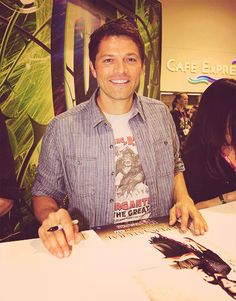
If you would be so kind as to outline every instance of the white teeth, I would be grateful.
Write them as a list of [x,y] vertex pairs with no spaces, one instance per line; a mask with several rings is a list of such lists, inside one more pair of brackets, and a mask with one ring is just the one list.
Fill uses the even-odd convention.
[[129,81],[127,80],[111,80],[111,82],[119,84],[127,83]]

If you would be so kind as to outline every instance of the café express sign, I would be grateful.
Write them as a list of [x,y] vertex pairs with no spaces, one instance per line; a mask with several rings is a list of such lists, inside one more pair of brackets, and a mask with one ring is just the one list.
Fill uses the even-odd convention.
[[226,65],[228,64],[212,64],[209,60],[205,60],[199,63],[187,61],[182,62],[177,60],[173,58],[172,58],[167,61],[166,66],[169,71],[174,72],[182,72],[199,73],[211,75],[212,75],[236,76],[236,66],[235,61],[232,61],[232,64]]

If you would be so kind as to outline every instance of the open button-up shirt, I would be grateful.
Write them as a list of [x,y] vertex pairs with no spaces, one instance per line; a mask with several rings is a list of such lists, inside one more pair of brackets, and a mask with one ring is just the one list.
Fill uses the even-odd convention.
[[[56,116],[48,126],[44,136],[39,162],[37,177],[32,189],[33,195],[46,195],[55,199],[59,204],[67,194],[69,202],[68,210],[76,212],[80,220],[80,228],[88,228],[113,223],[115,196],[115,142],[112,129],[96,104],[96,92],[89,100],[84,102],[60,115]],[[160,101],[141,96],[135,95],[134,99],[136,112],[129,122],[136,144],[150,194],[151,216],[155,217],[168,215],[172,202],[174,174],[184,171],[184,166],[179,154],[179,144],[173,120],[166,105]]]

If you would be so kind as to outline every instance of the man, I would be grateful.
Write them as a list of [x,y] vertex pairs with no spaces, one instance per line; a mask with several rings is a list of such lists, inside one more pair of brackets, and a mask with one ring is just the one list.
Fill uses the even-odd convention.
[[[90,67],[92,74],[96,79],[99,87],[90,100],[56,117],[47,128],[42,147],[40,158],[37,178],[32,190],[34,211],[37,218],[42,224],[39,230],[39,235],[47,248],[52,254],[60,258],[69,256],[71,252],[71,247],[78,236],[78,227],[72,225],[71,212],[76,211],[80,229],[96,226],[140,219],[155,216],[163,216],[169,214],[169,209],[173,206],[170,212],[170,224],[174,224],[180,216],[182,221],[182,230],[186,229],[189,218],[193,220],[196,234],[203,234],[207,229],[207,225],[195,207],[187,192],[183,178],[182,172],[184,168],[178,152],[179,145],[173,121],[167,107],[161,102],[136,95],[135,90],[138,86],[144,63],[144,45],[137,29],[133,24],[124,19],[117,19],[103,25],[91,35],[89,47]],[[69,211],[60,208],[60,204],[66,193],[69,200]],[[58,224],[62,225],[63,231],[48,232],[47,229]]]

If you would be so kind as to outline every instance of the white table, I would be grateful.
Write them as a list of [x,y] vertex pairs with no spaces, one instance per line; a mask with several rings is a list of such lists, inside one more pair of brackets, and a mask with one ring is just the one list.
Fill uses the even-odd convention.
[[[132,300],[138,301],[155,300],[161,301],[184,300],[199,300],[208,300],[207,295],[204,299],[200,299],[199,289],[203,280],[197,277],[193,278],[190,285],[183,283],[178,284],[179,276],[174,271],[166,277],[162,269],[157,267],[144,269],[140,268],[141,256],[135,248],[136,256],[132,249],[123,253],[101,241],[93,231],[84,232],[86,239],[75,246],[71,256],[64,259],[59,259],[49,254],[44,247],[39,239],[26,240],[6,243],[0,243],[0,301],[72,301],[77,300],[81,301]],[[209,223],[209,232],[204,236],[199,238],[203,246],[209,239],[212,243],[212,248],[226,258],[230,258],[236,262],[236,202],[227,204],[201,211]],[[218,296],[213,300],[231,300],[211,284],[209,296],[216,291]],[[190,286],[195,283],[200,286],[191,291]],[[186,275],[190,275],[192,271],[186,271],[182,279],[186,279]],[[140,259],[136,266],[135,257]],[[132,265],[125,264],[133,259]]]
[[69,258],[59,259],[51,255],[44,247],[39,239],[35,239],[4,243],[0,243],[0,301],[7,301],[93,301],[133,300],[142,301],[149,300],[140,286],[134,281],[130,275],[125,275],[119,265],[114,263],[112,254],[108,254],[106,247],[104,245],[93,231],[89,231],[85,233],[86,239],[75,246],[71,256]]

